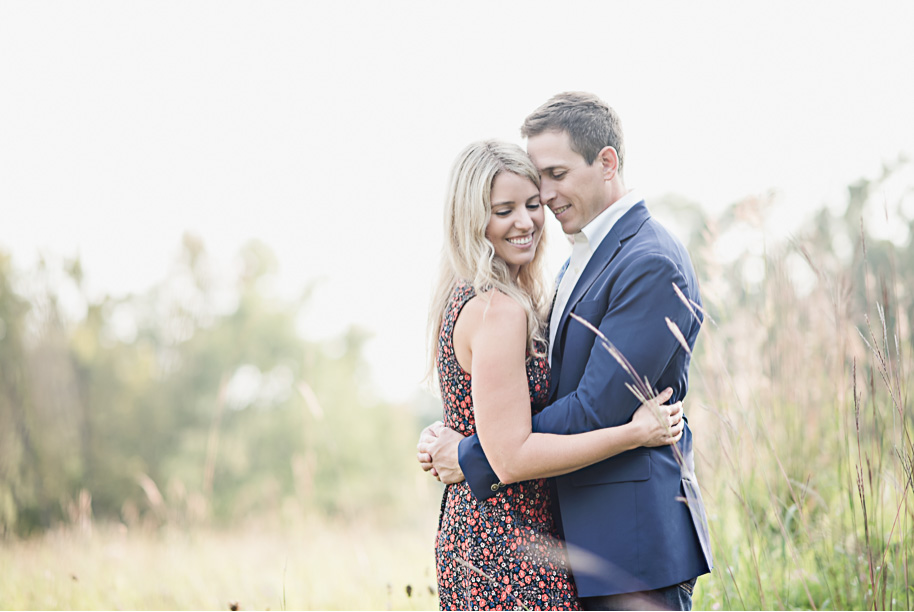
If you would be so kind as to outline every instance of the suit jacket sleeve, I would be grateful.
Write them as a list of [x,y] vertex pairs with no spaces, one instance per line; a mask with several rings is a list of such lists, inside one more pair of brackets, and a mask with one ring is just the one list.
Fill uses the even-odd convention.
[[[689,287],[685,276],[677,263],[664,254],[651,253],[625,263],[623,270],[615,281],[602,318],[592,321],[628,361],[641,379],[647,378],[653,388],[659,391],[669,386],[674,390],[671,401],[678,401],[684,397],[687,389],[687,368],[669,367],[677,353],[684,350],[666,323],[666,317],[675,323],[685,336],[694,340],[699,323],[673,289],[675,283],[687,295],[697,294],[697,288]],[[583,375],[575,390],[558,399],[533,418],[533,431],[560,434],[571,434],[620,425],[629,421],[640,403],[625,384],[635,382],[603,345],[598,339],[592,346]],[[585,347],[565,346],[565,355]],[[579,322],[571,320],[566,325],[577,326]],[[593,340],[593,333],[587,332],[588,341]]]
[[465,438],[459,443],[458,452],[459,463],[464,474],[465,479],[475,497],[479,500],[484,500],[494,495],[499,489],[499,479],[490,465],[487,459],[477,436],[473,435]]
[[[625,263],[623,270],[605,291],[611,291],[605,308],[591,320],[625,357],[642,379],[646,376],[653,387],[660,391],[670,385],[674,390],[672,401],[678,401],[684,397],[687,385],[686,374],[679,368],[668,372],[668,366],[678,351],[684,350],[667,325],[665,318],[672,320],[686,336],[695,339],[687,331],[698,324],[690,310],[679,298],[672,287],[674,283],[690,296],[697,288],[688,287],[686,277],[678,265],[665,254],[651,253]],[[566,346],[563,352],[567,355],[577,350],[586,350],[592,345],[583,376],[574,391],[560,398],[533,417],[533,432],[571,434],[624,424],[629,421],[640,403],[625,385],[633,381],[599,341],[588,330],[586,346]],[[477,436],[470,436],[459,444],[459,461],[468,485],[478,499],[486,499],[498,491],[498,479],[488,462]],[[566,325],[581,326],[579,322],[571,320]]]

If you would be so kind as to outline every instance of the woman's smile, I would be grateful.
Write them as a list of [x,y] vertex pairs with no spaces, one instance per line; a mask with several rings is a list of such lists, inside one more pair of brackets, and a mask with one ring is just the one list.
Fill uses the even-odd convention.
[[529,246],[533,243],[534,233],[531,233],[524,236],[509,238],[505,239],[510,243],[519,247],[524,247]]
[[515,278],[522,266],[533,261],[542,232],[545,219],[542,205],[540,204],[538,187],[529,179],[510,172],[502,172],[496,175],[491,192],[491,212],[485,235],[494,247],[495,255],[506,263]]

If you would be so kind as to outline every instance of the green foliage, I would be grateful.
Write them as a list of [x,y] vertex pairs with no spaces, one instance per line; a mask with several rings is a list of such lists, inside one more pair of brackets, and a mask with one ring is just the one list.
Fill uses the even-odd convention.
[[27,407],[29,402],[25,356],[21,335],[24,328],[24,320],[29,308],[27,302],[13,292],[10,277],[10,258],[0,253],[0,386],[0,472],[0,533],[5,533],[17,527],[20,513],[35,511],[40,484],[36,481],[34,457],[36,453],[31,439],[28,433],[30,425]]
[[[253,242],[241,252],[242,268],[232,288],[217,287],[201,243],[189,236],[169,278],[144,295],[90,301],[82,285],[82,267],[78,260],[17,277],[6,256],[0,258],[0,465],[0,532],[24,534],[80,518],[78,499],[83,490],[90,496],[89,515],[134,524],[229,522],[254,514],[284,517],[308,514],[356,516],[369,510],[384,515],[416,471],[403,449],[412,447],[419,428],[410,410],[376,401],[367,387],[361,353],[366,336],[354,328],[335,341],[316,343],[302,339],[295,326],[304,300],[289,302],[270,296],[269,283],[277,265],[267,246]],[[57,296],[65,290],[80,295],[86,308],[84,316],[65,316]],[[17,278],[30,280],[27,291],[15,291]]]

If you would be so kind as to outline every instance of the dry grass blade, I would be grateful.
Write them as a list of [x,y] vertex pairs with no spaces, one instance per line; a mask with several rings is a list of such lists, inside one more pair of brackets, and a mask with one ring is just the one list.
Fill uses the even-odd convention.
[[[478,568],[471,563],[455,555],[454,559],[458,564],[474,572],[483,577],[495,586],[502,588],[502,583],[501,583]],[[508,592],[508,596],[512,598],[525,610],[530,610],[531,608],[524,604],[522,600],[513,593]]]
[[697,311],[701,312],[704,318],[704,321],[710,322],[714,327],[718,327],[717,321],[711,316],[707,310],[693,300],[690,299],[689,302]]
[[698,316],[693,307],[694,302],[686,297],[676,283],[671,283],[674,291],[678,297],[683,303],[687,308],[695,319],[700,325],[702,319]]
[[667,317],[664,317],[668,327],[674,336],[687,353],[691,356],[692,352],[685,338],[677,324]]
[[884,350],[888,353],[887,339],[888,337],[886,325],[886,321],[885,314],[883,306],[879,302],[876,305],[882,326],[883,335],[884,343]]
[[701,312],[702,316],[716,327],[717,327],[717,323],[708,313],[703,307],[693,300],[686,297],[676,283],[671,283],[677,296],[683,303],[691,313],[695,319],[701,325],[703,321],[702,318],[697,315],[696,311]]
[[[625,385],[641,403],[647,403],[656,398],[658,394],[652,387],[648,379],[640,377],[632,365],[601,331],[589,322],[574,313],[570,313],[570,316],[594,333],[601,341],[603,346],[629,376],[633,379],[632,383],[627,382]],[[685,461],[678,444],[672,444],[671,448],[675,458],[680,467],[689,478],[695,478],[694,474]],[[655,415],[661,422],[665,421],[658,410],[654,410]]]
[[867,339],[863,333],[859,328],[855,328],[868,349],[873,350],[872,347]]
[[893,367],[890,352],[888,348],[888,335],[885,326],[885,317],[883,308],[877,303],[877,308],[883,327],[883,344],[884,351],[879,349],[880,345],[873,329],[868,316],[864,314],[864,318],[873,341],[872,345],[868,342],[861,332],[857,329],[867,346],[872,352],[876,360],[877,369],[896,409],[901,413],[901,394],[900,383]]
[[625,385],[628,390],[634,395],[639,402],[643,403],[647,403],[651,399],[644,396],[640,388],[635,386],[630,383],[626,382]]
[[645,381],[640,378],[634,368],[622,354],[608,339],[599,329],[581,317],[574,313],[570,313],[571,317],[583,325],[601,339],[603,346],[622,368],[634,381],[634,387],[638,389],[640,395],[633,390],[636,396],[642,403],[646,399],[653,399],[658,394]]

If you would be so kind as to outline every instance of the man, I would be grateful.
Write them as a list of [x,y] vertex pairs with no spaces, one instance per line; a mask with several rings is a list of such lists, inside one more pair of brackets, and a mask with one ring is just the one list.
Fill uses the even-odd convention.
[[[642,380],[645,376],[653,389],[674,388],[673,401],[681,400],[687,392],[689,357],[701,324],[699,287],[687,252],[675,237],[651,217],[640,195],[625,188],[622,174],[624,150],[621,126],[614,110],[592,94],[569,92],[555,96],[525,119],[521,132],[528,140],[527,151],[541,175],[541,202],[550,208],[574,243],[572,257],[560,281],[550,319],[551,398],[549,406],[532,418],[534,432],[570,434],[626,423],[641,403],[625,385],[635,381],[588,328],[571,318],[571,312],[599,328]],[[555,479],[559,516],[581,602],[585,609],[690,609],[695,577],[710,571],[712,564],[704,510],[694,473],[691,432],[688,426],[676,447],[639,448]],[[453,431],[432,426],[422,433],[418,459],[447,483],[466,479],[477,499],[487,499],[503,486],[490,468],[476,436],[465,438]],[[674,331],[674,327],[688,346],[685,350]]]

